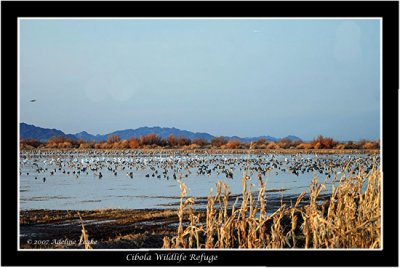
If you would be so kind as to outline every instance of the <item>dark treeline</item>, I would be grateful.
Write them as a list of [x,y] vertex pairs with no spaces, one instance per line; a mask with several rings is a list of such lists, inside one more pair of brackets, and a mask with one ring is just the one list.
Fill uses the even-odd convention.
[[169,148],[174,149],[178,148],[189,149],[203,149],[207,148],[230,149],[262,149],[354,149],[379,149],[380,145],[379,141],[361,140],[356,142],[354,141],[340,142],[333,139],[321,135],[308,142],[300,141],[292,141],[285,138],[275,142],[262,139],[249,143],[242,142],[238,140],[229,140],[224,137],[219,137],[213,138],[210,142],[204,139],[197,138],[192,140],[184,137],[178,137],[171,135],[167,138],[162,138],[154,134],[149,134],[137,138],[133,138],[122,140],[116,135],[110,135],[106,141],[95,142],[95,141],[74,140],[63,137],[51,137],[48,141],[43,142],[33,139],[25,139],[20,141],[20,149],[48,148],[67,149],[77,148],[82,149],[140,149],[163,148]]

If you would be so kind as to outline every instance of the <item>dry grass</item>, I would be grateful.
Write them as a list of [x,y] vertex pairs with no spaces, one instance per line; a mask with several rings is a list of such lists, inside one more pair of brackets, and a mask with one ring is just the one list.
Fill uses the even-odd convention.
[[[381,243],[381,174],[378,168],[374,168],[367,173],[362,170],[359,175],[344,177],[336,180],[336,186],[332,186],[330,197],[322,203],[317,202],[317,198],[326,186],[326,181],[320,185],[315,177],[308,193],[304,192],[299,196],[295,204],[288,207],[282,204],[280,208],[271,214],[266,214],[265,183],[259,176],[259,190],[256,198],[252,192],[252,185],[248,185],[246,178],[243,175],[242,184],[243,190],[238,207],[239,198],[233,205],[229,205],[230,193],[227,184],[218,182],[216,186],[216,194],[209,193],[205,219],[200,220],[200,215],[196,215],[193,210],[194,198],[186,198],[186,187],[181,181],[181,201],[178,213],[179,219],[179,225],[176,236],[170,238],[165,236],[163,248],[306,248],[379,248]],[[301,201],[305,201],[307,195],[308,199],[306,205],[300,206]],[[187,214],[186,228],[184,228],[184,214]]]
[[84,226],[82,218],[79,212],[78,211],[78,216],[79,216],[82,228],[82,234],[80,238],[79,245],[83,244],[81,243],[83,242],[85,249],[92,249],[92,246],[90,245],[89,238],[88,234]]

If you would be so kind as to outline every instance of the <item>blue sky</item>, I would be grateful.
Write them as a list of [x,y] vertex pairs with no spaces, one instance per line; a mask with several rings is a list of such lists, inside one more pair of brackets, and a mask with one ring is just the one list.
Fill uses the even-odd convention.
[[342,140],[379,139],[380,58],[380,20],[361,20],[341,19],[337,20],[227,19],[189,19],[75,20],[64,20],[22,19],[20,23],[20,121],[48,128],[56,128],[70,134],[85,130],[93,134],[104,134],[116,130],[146,126],[175,127],[192,131],[207,132],[214,135],[258,136],[265,135],[280,137],[292,134],[307,140],[320,134]]

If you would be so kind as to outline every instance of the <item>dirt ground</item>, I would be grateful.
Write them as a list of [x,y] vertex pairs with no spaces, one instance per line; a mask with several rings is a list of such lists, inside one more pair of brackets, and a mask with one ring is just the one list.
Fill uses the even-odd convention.
[[[118,249],[161,248],[163,244],[163,239],[165,235],[171,237],[176,235],[179,223],[177,209],[145,209],[137,210],[106,209],[102,210],[83,211],[61,210],[25,210],[20,212],[20,249],[84,249],[84,244],[80,240],[82,233],[82,222],[87,233],[90,244],[93,249]],[[283,204],[290,206],[290,204],[296,202],[297,196],[290,196],[288,197],[272,198],[268,200],[268,212],[274,212]],[[200,215],[200,220],[204,221],[206,213],[204,209],[196,209],[195,213]],[[300,205],[308,203],[308,197],[306,196]],[[321,200],[327,199],[327,196],[320,195]],[[187,220],[185,215],[183,223],[184,227]]]
[[166,235],[171,236],[176,234],[178,219],[176,210],[130,210],[109,209],[105,210],[85,211],[77,211],[55,210],[33,210],[21,211],[20,216],[20,249],[44,249],[49,248],[53,249],[84,248],[83,243],[79,244],[82,233],[82,226],[79,214],[81,215],[83,223],[88,235],[88,240],[93,248],[128,248],[132,249],[137,248],[161,248],[163,239]]

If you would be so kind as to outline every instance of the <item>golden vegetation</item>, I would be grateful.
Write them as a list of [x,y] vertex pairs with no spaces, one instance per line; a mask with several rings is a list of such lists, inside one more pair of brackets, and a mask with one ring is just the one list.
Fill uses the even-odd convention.
[[88,234],[84,226],[82,218],[79,212],[78,211],[78,216],[79,216],[82,228],[81,232],[82,232],[79,243],[79,245],[84,244],[85,249],[93,249],[91,245],[90,246],[89,238]]
[[231,198],[228,186],[224,183],[218,182],[216,186],[216,195],[208,195],[208,200],[205,219],[200,219],[200,214],[196,214],[193,209],[194,198],[186,196],[186,187],[181,181],[181,199],[178,213],[179,219],[179,224],[176,236],[172,237],[164,237],[163,248],[287,248],[379,248],[381,244],[381,174],[378,169],[374,168],[367,173],[363,171],[358,175],[336,178],[336,186],[332,186],[330,196],[323,201],[318,201],[321,192],[326,186],[326,181],[320,185],[315,177],[307,194],[305,192],[299,195],[295,203],[288,207],[283,204],[272,214],[266,213],[265,190],[265,182],[259,176],[259,194],[255,197],[252,191],[252,185],[248,183],[244,175],[242,181],[242,195],[236,199],[233,205],[228,205]]

